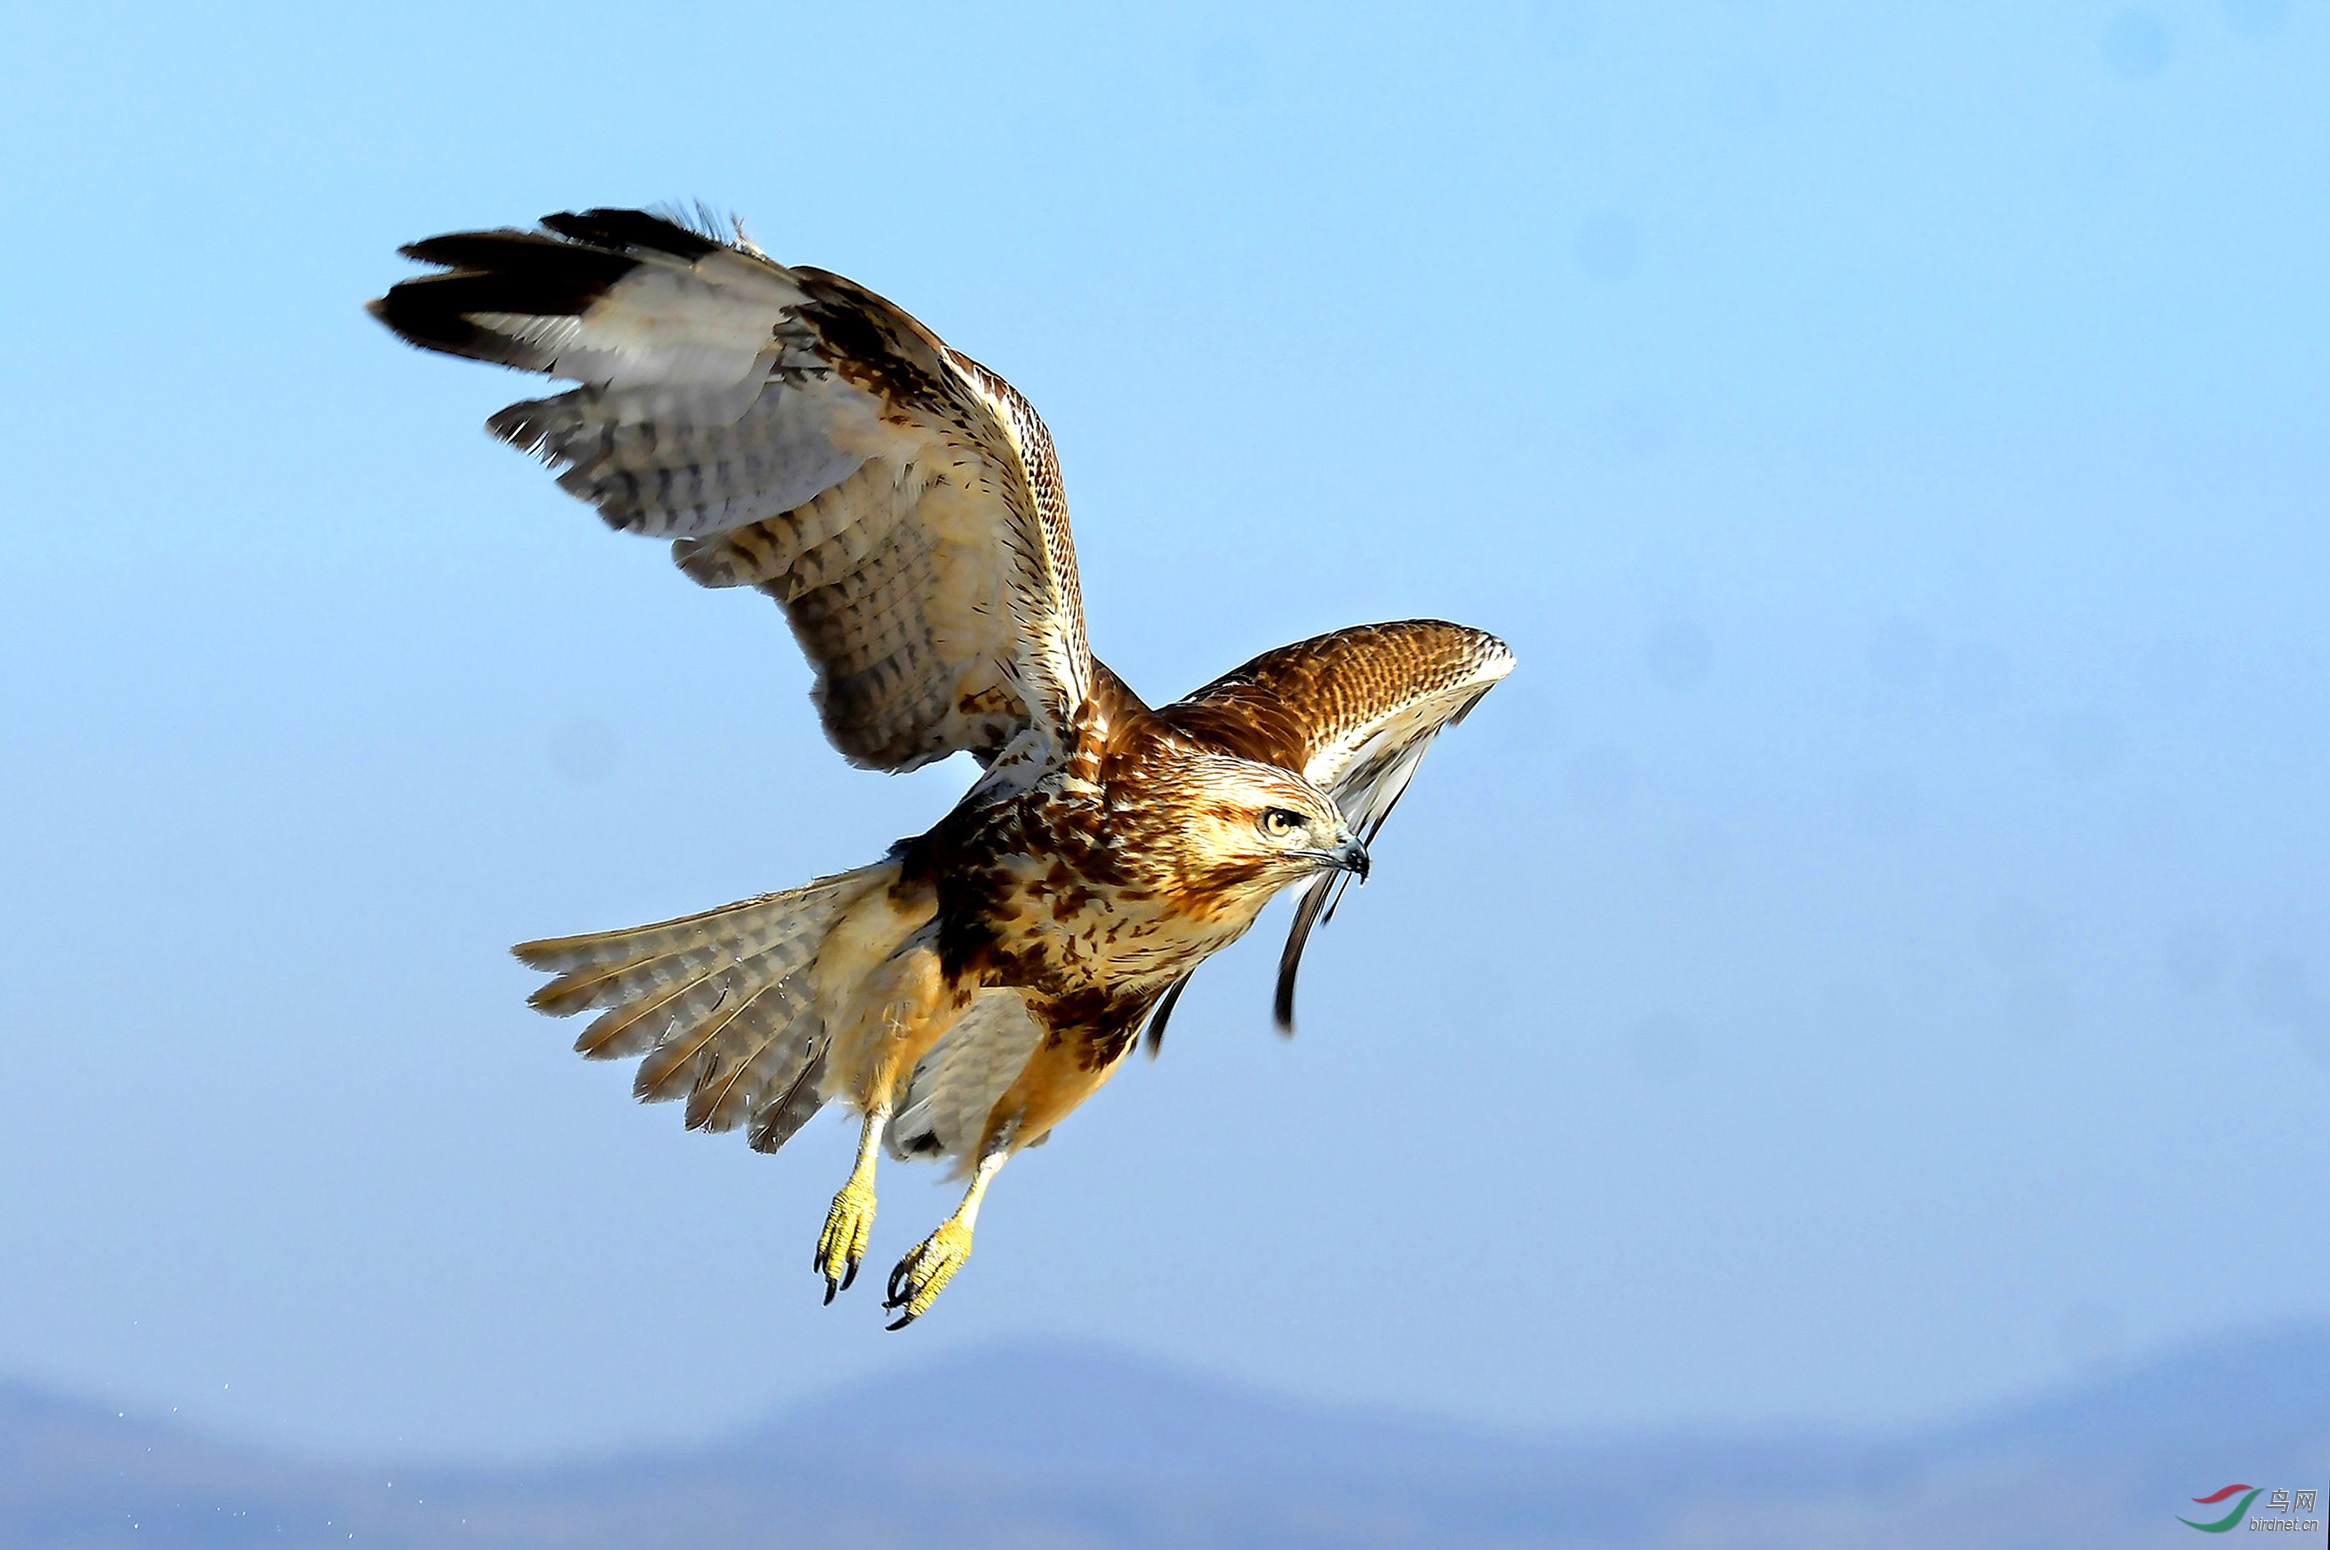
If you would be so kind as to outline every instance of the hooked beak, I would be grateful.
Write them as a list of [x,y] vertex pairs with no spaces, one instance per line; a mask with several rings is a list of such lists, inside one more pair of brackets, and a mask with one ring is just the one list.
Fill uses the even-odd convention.
[[1371,866],[1366,846],[1346,828],[1339,824],[1336,833],[1338,842],[1332,846],[1294,851],[1293,855],[1310,860],[1324,870],[1336,870],[1350,873],[1364,882]]

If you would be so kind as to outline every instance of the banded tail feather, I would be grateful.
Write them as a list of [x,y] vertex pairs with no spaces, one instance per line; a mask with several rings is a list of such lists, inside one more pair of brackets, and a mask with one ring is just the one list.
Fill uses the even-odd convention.
[[591,1059],[640,1058],[634,1094],[643,1103],[687,1098],[687,1128],[720,1131],[747,1126],[755,1149],[774,1150],[822,1106],[816,1088],[827,1032],[809,974],[827,937],[854,904],[895,876],[895,866],[881,863],[700,914],[624,930],[528,942],[512,949],[522,963],[557,976],[530,997],[529,1004],[553,1017],[602,1008],[576,1041],[576,1050]]

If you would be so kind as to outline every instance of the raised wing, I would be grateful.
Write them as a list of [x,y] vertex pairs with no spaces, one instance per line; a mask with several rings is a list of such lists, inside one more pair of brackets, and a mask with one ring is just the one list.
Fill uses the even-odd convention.
[[676,563],[704,586],[754,586],[779,601],[818,675],[814,695],[828,737],[853,764],[902,771],[963,750],[990,764],[1006,749],[1043,767],[1062,758],[1091,678],[1068,516],[1047,429],[1018,392],[878,295],[823,270],[781,266],[743,241],[724,242],[642,211],[594,210],[546,217],[541,231],[499,230],[440,235],[401,250],[444,271],[398,283],[369,310],[411,344],[581,383],[554,397],[512,405],[487,422],[493,434],[545,459],[564,487],[622,531],[673,538]]
[[[1372,843],[1440,730],[1459,721],[1514,666],[1514,656],[1501,640],[1484,632],[1440,621],[1414,620],[1350,628],[1268,652],[1157,714],[1184,732],[1238,755],[1297,771],[1334,798],[1354,833]],[[1280,1028],[1292,1032],[1294,986],[1302,952],[1312,928],[1333,911],[1330,886],[1341,874],[1325,874],[1303,887],[1281,963],[1274,1010]],[[1169,1001],[1151,1021],[1151,1040],[1160,1040]]]

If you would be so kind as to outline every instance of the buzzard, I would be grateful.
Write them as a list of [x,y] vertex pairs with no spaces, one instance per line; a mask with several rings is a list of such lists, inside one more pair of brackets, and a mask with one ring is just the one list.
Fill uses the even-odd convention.
[[408,343],[580,384],[493,415],[491,433],[540,457],[614,529],[670,540],[678,567],[703,586],[755,588],[777,601],[816,674],[813,698],[827,737],[853,765],[894,772],[968,752],[983,772],[949,814],[872,865],[679,920],[518,945],[516,956],[552,977],[530,1000],[552,1016],[597,1010],[575,1047],[590,1059],[638,1058],[637,1098],[684,1100],[688,1128],[745,1131],[753,1148],[773,1152],[829,1101],[862,1117],[856,1164],[832,1205],[813,1258],[828,1301],[853,1283],[869,1242],[877,1154],[950,1159],[969,1182],[959,1207],[891,1273],[885,1307],[899,1329],[922,1315],[966,1259],[981,1198],[1008,1157],[1043,1140],[1120,1065],[1145,1025],[1153,1052],[1178,994],[1202,960],[1239,938],[1281,889],[1300,890],[1278,980],[1276,1018],[1290,1031],[1295,974],[1307,937],[1350,878],[1367,876],[1368,848],[1438,731],[1461,718],[1514,664],[1506,645],[1481,631],[1425,619],[1350,628],[1269,652],[1175,703],[1153,710],[1089,651],[1062,486],[1047,429],[1018,391],[885,299],[846,279],[642,210],[597,209],[545,217],[540,227],[441,234],[401,250],[436,271],[398,283],[369,310]]

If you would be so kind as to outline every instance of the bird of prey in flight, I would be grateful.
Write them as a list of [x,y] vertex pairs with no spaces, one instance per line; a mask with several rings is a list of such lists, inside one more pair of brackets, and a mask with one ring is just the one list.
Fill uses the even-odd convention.
[[491,433],[541,458],[614,529],[670,540],[678,567],[706,587],[752,587],[775,599],[815,671],[813,698],[828,738],[853,765],[900,772],[964,751],[983,773],[938,824],[870,865],[673,922],[521,944],[515,955],[551,977],[530,1003],[553,1016],[597,1010],[576,1045],[588,1058],[638,1058],[637,1097],[684,1100],[689,1128],[745,1131],[753,1148],[773,1152],[829,1101],[862,1118],[856,1164],[834,1200],[814,1254],[828,1300],[853,1282],[869,1242],[877,1156],[947,1158],[969,1182],[958,1208],[891,1273],[885,1307],[900,1328],[923,1314],[966,1258],[982,1196],[1007,1158],[1039,1143],[1115,1070],[1146,1026],[1154,1050],[1177,994],[1205,958],[1239,938],[1281,889],[1300,890],[1277,986],[1277,1020],[1288,1029],[1301,949],[1343,882],[1367,876],[1370,844],[1440,729],[1460,719],[1514,664],[1501,640],[1452,623],[1415,620],[1349,628],[1266,653],[1176,703],[1152,709],[1089,651],[1065,500],[1048,431],[1020,393],[887,300],[848,280],[644,211],[597,209],[546,217],[540,227],[441,234],[401,250],[436,271],[398,283],[369,310],[410,344],[580,384],[493,415]]

